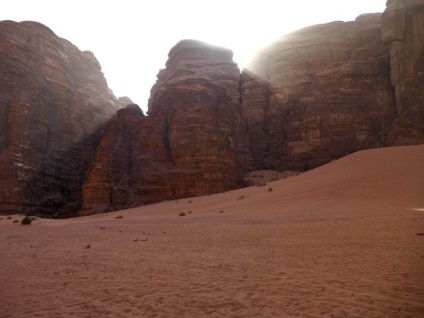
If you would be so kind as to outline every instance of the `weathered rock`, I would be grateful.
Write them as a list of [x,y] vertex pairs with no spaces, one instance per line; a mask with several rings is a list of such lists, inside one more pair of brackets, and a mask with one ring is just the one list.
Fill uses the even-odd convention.
[[362,15],[352,22],[336,22],[305,28],[284,37],[259,53],[255,61],[244,71],[243,78],[249,79],[243,83],[244,91],[242,98],[245,115],[253,125],[250,134],[254,146],[262,139],[268,141],[256,149],[255,164],[257,169],[296,170],[305,170],[315,167],[359,149],[387,145],[387,135],[391,129],[393,120],[396,116],[392,89],[389,79],[390,71],[388,53],[388,46],[381,41],[380,24],[380,14]]
[[132,188],[132,164],[133,138],[138,125],[139,120],[144,116],[138,105],[134,104],[128,104],[125,109],[120,109],[117,113],[117,118],[110,122],[105,131],[97,148],[96,155],[87,172],[83,187],[83,208],[80,214],[87,214],[103,212],[113,210],[117,210],[131,206],[130,199]]
[[116,99],[108,88],[98,62],[90,52],[82,52],[66,40],[60,39],[49,29],[37,23],[0,21],[0,212],[40,211],[55,215],[72,215],[82,207],[80,214],[89,214],[130,207],[166,200],[226,191],[243,186],[243,176],[248,172],[265,169],[278,171],[310,169],[360,149],[397,144],[420,143],[424,142],[423,107],[423,73],[424,13],[422,0],[390,1],[382,19],[382,33],[379,14],[362,15],[352,22],[336,22],[309,27],[290,34],[258,53],[257,59],[240,74],[230,50],[191,40],[180,41],[170,52],[166,67],[159,72],[156,84],[152,88],[147,117],[128,97]]
[[262,78],[246,69],[242,73],[242,88],[241,92],[242,114],[248,129],[251,155],[253,160],[255,169],[262,169],[266,168],[265,163],[269,155],[270,140],[270,136],[266,128],[266,122],[269,103],[270,92],[270,88],[267,82]]
[[[163,200],[221,192],[243,186],[243,173],[251,167],[251,161],[248,136],[241,116],[240,101],[240,72],[233,60],[230,50],[191,40],[183,40],[171,49],[165,69],[160,71],[157,82],[152,88],[149,103],[149,115],[135,122],[136,129],[131,134],[131,141],[126,141],[122,144],[133,146],[131,150],[111,147],[121,136],[127,134],[127,125],[116,127],[120,121],[112,123],[102,141],[99,158],[90,169],[90,174],[84,189],[84,207],[87,209],[100,203],[105,207],[117,208],[110,196],[121,177],[112,182],[112,176],[125,175],[125,180],[132,180],[119,187],[119,193],[126,193],[126,206],[156,202]],[[131,152],[130,163],[118,157]],[[103,154],[112,158],[104,161]],[[115,165],[110,162],[121,162]],[[121,196],[120,203],[125,201]]]
[[[232,60],[231,51],[188,40],[182,41],[171,49],[165,69],[159,72],[157,83],[152,87],[148,116],[135,119],[130,140],[123,138],[132,150],[109,146],[122,136],[127,125],[118,125],[119,119],[112,123],[101,144],[106,146],[99,152],[113,157],[104,162],[101,155],[90,170],[93,174],[84,188],[84,206],[88,208],[101,203],[105,210],[117,208],[114,192],[118,193],[120,208],[165,200],[224,191],[241,186],[243,174],[256,169],[291,170],[308,170],[359,149],[390,145],[396,114],[394,91],[390,82],[389,45],[382,42],[380,28],[380,14],[362,15],[352,22],[337,22],[305,28],[285,37],[259,53],[257,58],[241,75]],[[119,178],[112,180],[114,175],[125,176],[122,183]],[[125,160],[121,161],[120,154],[124,154]]]
[[172,193],[176,197],[214,193],[236,188],[242,185],[244,170],[251,168],[251,161],[248,136],[241,114],[240,99],[240,71],[232,59],[233,54],[230,50],[205,44],[194,40],[183,40],[171,49],[165,69],[159,73],[157,83],[152,87],[149,103],[149,115],[153,117],[161,117],[166,136],[165,143],[168,155],[173,164],[170,174]]
[[117,102],[120,107],[123,108],[127,107],[127,106],[135,103],[127,96],[122,96],[124,97],[119,97]]
[[91,52],[82,52],[69,42],[56,36],[50,29],[36,22],[25,22],[1,21],[0,27],[0,212],[40,212],[50,214],[71,214],[81,207],[81,191],[84,169],[92,159],[104,124],[115,115],[118,108],[115,98],[109,89],[98,62]]
[[[178,198],[171,173],[175,166],[171,156],[170,149],[168,131],[164,117],[157,115],[151,115],[142,119],[139,124],[133,144],[132,163],[132,176],[133,180],[132,187],[133,197],[132,201],[140,204],[138,205],[159,202],[165,200]],[[179,180],[183,183],[186,180]]]
[[387,7],[382,17],[382,32],[383,40],[390,44],[391,81],[396,93],[396,107],[397,113],[396,130],[392,133],[395,144],[407,144],[422,143],[424,136],[424,95],[423,91],[424,85],[424,0],[388,0]]

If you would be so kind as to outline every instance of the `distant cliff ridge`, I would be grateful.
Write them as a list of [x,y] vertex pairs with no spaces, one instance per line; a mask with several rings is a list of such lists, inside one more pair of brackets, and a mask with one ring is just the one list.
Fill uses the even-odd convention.
[[244,186],[243,175],[256,170],[308,170],[360,149],[424,142],[423,86],[424,54],[424,3],[417,1],[388,1],[387,10],[382,14],[365,14],[350,22],[336,22],[308,27],[286,36],[257,53],[256,59],[241,72],[233,61],[231,50],[192,40],[182,40],[170,50],[166,68],[159,72],[156,84],[152,87],[147,116],[127,98],[116,99],[108,88],[99,64],[91,53],[80,51],[67,41],[59,38],[49,29],[37,23],[0,21],[0,211],[4,213],[16,212],[37,213],[58,216],[98,213],[172,199],[222,192]]

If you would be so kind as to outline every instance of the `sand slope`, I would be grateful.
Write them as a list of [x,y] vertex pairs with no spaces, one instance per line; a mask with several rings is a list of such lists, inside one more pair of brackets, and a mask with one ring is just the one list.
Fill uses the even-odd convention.
[[67,220],[36,220],[30,227],[12,223],[18,216],[0,221],[0,317],[324,317],[424,317],[424,234],[424,183],[424,145],[370,150],[356,153],[307,173],[270,183],[265,186],[246,188],[221,194],[169,202],[124,211]]

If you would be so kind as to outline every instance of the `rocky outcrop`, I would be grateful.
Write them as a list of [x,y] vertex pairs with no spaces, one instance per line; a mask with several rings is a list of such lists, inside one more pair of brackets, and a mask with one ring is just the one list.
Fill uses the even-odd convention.
[[383,40],[390,44],[391,83],[395,89],[396,97],[396,110],[397,112],[396,129],[393,133],[393,137],[396,144],[401,144],[421,143],[424,137],[424,96],[423,92],[424,84],[424,0],[389,0],[385,11],[382,18],[382,32]]
[[240,71],[232,59],[232,52],[226,49],[191,40],[180,41],[170,52],[166,68],[159,73],[157,83],[152,87],[149,103],[149,116],[161,118],[166,134],[166,150],[173,164],[170,174],[172,191],[177,197],[191,195],[198,195],[225,191],[242,185],[243,171],[251,168],[251,160],[248,137],[245,124],[242,117],[240,99]]
[[[243,110],[251,123],[249,127],[254,150],[256,169],[297,170],[310,169],[352,152],[360,149],[385,145],[396,114],[392,88],[389,80],[390,69],[388,51],[388,46],[381,41],[380,24],[380,14],[362,15],[352,22],[335,22],[305,28],[284,37],[259,53],[254,61],[243,71]],[[261,144],[259,140],[265,140],[267,144]]]
[[97,149],[95,157],[87,171],[82,190],[83,200],[83,208],[80,214],[89,214],[117,210],[131,206],[130,200],[132,188],[132,156],[134,135],[139,121],[144,116],[138,105],[134,104],[128,104],[125,109],[120,109],[117,113],[117,118],[113,120],[108,124]]
[[381,14],[362,15],[352,22],[335,22],[302,29],[287,36],[260,52],[251,65],[241,73],[233,61],[231,51],[190,40],[180,41],[170,52],[166,67],[159,72],[157,82],[152,88],[148,116],[126,109],[109,125],[97,151],[96,159],[89,169],[83,189],[84,205],[83,213],[105,211],[166,200],[225,191],[242,186],[244,173],[260,169],[301,171],[313,168],[357,150],[394,144],[396,127],[398,113],[394,89],[391,85],[389,45],[382,41],[380,26]]
[[[129,115],[125,120],[133,119],[133,125],[125,124],[124,119],[119,116],[108,128],[100,144],[96,160],[90,168],[84,189],[84,211],[93,210],[117,209],[115,192],[118,194],[119,207],[137,205],[171,199],[221,192],[243,186],[243,173],[251,167],[251,158],[246,127],[241,116],[240,99],[240,72],[233,60],[230,50],[191,40],[183,40],[171,49],[165,70],[160,71],[156,84],[152,87],[148,117]],[[126,146],[130,145],[131,149],[122,149],[121,144]]]
[[[307,28],[289,35],[258,54],[258,58],[242,74],[232,59],[232,51],[191,40],[183,40],[170,50],[166,68],[159,72],[156,84],[152,87],[148,115],[136,121],[136,127],[131,133],[131,153],[130,174],[124,162],[115,167],[122,166],[121,172],[114,170],[112,162],[122,153],[129,153],[109,146],[111,159],[107,165],[100,157],[89,170],[93,172],[84,188],[84,207],[88,210],[98,202],[100,210],[116,208],[112,198],[117,181],[112,181],[112,175],[125,176],[126,185],[119,187],[118,193],[126,193],[123,207],[224,191],[243,186],[243,175],[247,172],[260,169],[285,170],[308,170],[359,149],[385,145],[395,117],[394,93],[390,83],[389,47],[381,41],[380,14],[362,16],[352,22],[336,22]],[[122,133],[115,131],[104,136],[120,139]],[[103,140],[100,145],[112,143]],[[124,129],[126,125],[118,125]]]
[[269,105],[270,91],[268,82],[264,79],[246,69],[242,71],[241,92],[242,114],[248,128],[248,132],[250,143],[250,149],[254,167],[256,169],[265,169],[266,165],[264,163],[268,161],[270,144],[269,134],[266,125],[268,106]]
[[40,212],[57,215],[64,214],[69,215],[79,210],[81,206],[81,190],[84,170],[93,158],[103,125],[116,114],[118,108],[115,97],[109,89],[98,62],[91,52],[82,52],[69,42],[56,36],[50,29],[36,22],[25,22],[1,21],[0,26],[0,212]]
[[334,22],[305,28],[284,37],[258,53],[256,59],[240,73],[230,50],[191,40],[183,40],[170,50],[166,68],[159,72],[156,84],[152,87],[147,117],[128,97],[116,99],[108,88],[98,62],[90,52],[83,52],[42,25],[31,22],[17,23],[9,21],[0,22],[0,212],[40,212],[54,216],[98,213],[167,200],[226,191],[245,185],[243,177],[246,173],[261,170],[275,171],[275,176],[286,170],[299,171],[308,170],[360,149],[424,142],[423,93],[423,76],[424,12],[422,0],[389,1],[385,14],[365,14],[350,22]]

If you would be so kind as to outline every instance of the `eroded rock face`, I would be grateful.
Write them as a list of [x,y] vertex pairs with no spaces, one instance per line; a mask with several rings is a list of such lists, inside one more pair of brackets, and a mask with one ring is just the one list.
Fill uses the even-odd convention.
[[88,214],[97,213],[126,208],[131,206],[132,180],[132,156],[134,136],[140,120],[144,116],[138,105],[134,104],[130,104],[117,112],[117,117],[108,124],[97,149],[96,154],[86,173],[82,190],[83,198],[83,208],[80,214]]
[[278,171],[310,169],[357,150],[390,145],[420,143],[424,142],[423,117],[423,59],[424,19],[423,0],[389,1],[386,13],[363,15],[351,22],[336,22],[309,27],[290,34],[258,53],[257,58],[241,73],[234,61],[230,50],[191,40],[180,41],[170,52],[166,67],[159,72],[156,84],[152,88],[147,117],[128,97],[116,99],[108,88],[98,62],[90,52],[83,52],[42,25],[31,22],[17,23],[9,21],[0,22],[0,212],[40,212],[54,216],[98,213],[167,200],[226,191],[243,186],[243,176],[248,172],[265,169]]
[[388,52],[388,46],[381,41],[380,22],[381,14],[362,15],[352,22],[336,22],[308,27],[284,37],[258,54],[257,58],[244,72],[243,110],[250,123],[252,140],[256,140],[253,147],[257,147],[260,139],[268,141],[254,151],[256,169],[303,170],[313,168],[359,149],[385,145],[396,114],[392,88],[390,84],[390,68]]
[[387,7],[382,17],[382,32],[383,40],[390,44],[391,81],[396,93],[396,109],[397,113],[396,130],[393,132],[394,142],[401,145],[406,144],[421,143],[424,136],[424,95],[423,91],[424,87],[424,0],[388,0]]
[[91,162],[103,127],[107,121],[115,115],[118,108],[115,98],[109,89],[98,62],[91,52],[82,52],[69,42],[56,36],[50,29],[36,22],[25,22],[1,21],[0,26],[0,192],[0,212],[39,212],[58,215],[63,214],[69,215],[79,210],[81,206],[81,189],[85,167]]
[[[244,172],[251,167],[251,161],[248,136],[241,117],[240,100],[240,71],[232,59],[232,52],[227,49],[208,45],[199,41],[183,40],[171,49],[165,69],[159,72],[157,83],[152,88],[149,103],[149,116],[134,119],[134,128],[129,132],[128,126],[119,118],[109,126],[98,152],[113,157],[104,161],[101,154],[92,166],[84,190],[84,209],[89,210],[97,204],[101,203],[96,209],[117,208],[114,195],[118,184],[123,184],[116,193],[125,193],[125,198],[120,195],[118,201],[126,207],[172,199],[221,192],[242,186]],[[131,141],[124,141],[122,145],[131,145],[131,150],[116,148],[117,140],[124,140],[125,135],[131,135]],[[121,154],[130,154],[122,161]],[[111,162],[121,162],[115,165]],[[113,170],[114,165],[118,170]],[[122,177],[126,182],[121,182]]]
[[178,197],[182,196],[208,194],[227,190],[241,186],[244,171],[251,168],[251,160],[248,137],[245,124],[242,117],[240,99],[240,71],[232,59],[232,52],[226,49],[191,40],[180,41],[170,52],[166,68],[159,73],[157,83],[152,87],[149,103],[149,115],[153,117],[160,117],[166,133],[166,146],[169,157],[172,161],[171,182],[172,191]]

